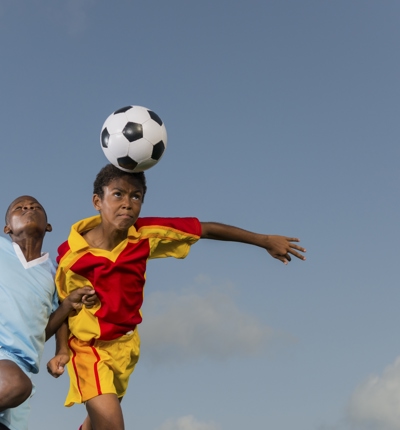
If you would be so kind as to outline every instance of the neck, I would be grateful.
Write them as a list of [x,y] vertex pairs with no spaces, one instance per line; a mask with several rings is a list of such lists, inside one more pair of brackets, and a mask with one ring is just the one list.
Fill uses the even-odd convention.
[[26,261],[31,261],[41,257],[43,239],[31,238],[18,239],[11,237],[14,242],[19,245],[20,248],[25,257]]
[[90,247],[95,248],[111,251],[123,241],[127,238],[128,230],[118,230],[106,231],[103,226],[104,225],[100,224],[85,234],[85,239],[90,246]]

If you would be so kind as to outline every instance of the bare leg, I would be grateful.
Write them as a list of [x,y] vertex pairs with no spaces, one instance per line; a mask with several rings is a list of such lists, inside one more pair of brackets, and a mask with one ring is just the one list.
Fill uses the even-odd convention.
[[17,364],[9,360],[0,360],[0,411],[18,406],[24,402],[30,395],[32,391],[32,383],[30,379],[21,369]]
[[86,406],[89,417],[85,419],[82,430],[125,430],[121,406],[120,405],[120,399],[114,394],[102,394],[87,401]]
[[92,428],[89,416],[87,416],[82,425],[82,430],[93,430],[93,428]]

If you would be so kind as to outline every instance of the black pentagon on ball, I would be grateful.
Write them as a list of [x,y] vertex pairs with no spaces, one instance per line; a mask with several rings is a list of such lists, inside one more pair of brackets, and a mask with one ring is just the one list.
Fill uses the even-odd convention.
[[101,134],[101,141],[102,147],[107,148],[108,148],[109,139],[110,135],[107,129],[108,128],[104,128]]
[[132,108],[132,106],[127,106],[122,108],[121,108],[117,110],[113,113],[114,115],[119,113],[123,113]]
[[160,117],[154,112],[150,110],[148,110],[148,112],[151,118],[161,126],[163,125],[163,123]]
[[151,158],[155,160],[159,160],[163,154],[165,149],[165,145],[163,141],[161,141],[159,142],[153,146],[153,150],[152,153]]
[[117,162],[120,167],[128,170],[132,170],[135,169],[138,164],[137,162],[132,159],[128,156],[124,156],[126,157],[117,158]]
[[129,142],[133,142],[134,141],[142,138],[143,136],[143,129],[141,124],[136,123],[132,122],[128,122],[122,131],[123,134]]

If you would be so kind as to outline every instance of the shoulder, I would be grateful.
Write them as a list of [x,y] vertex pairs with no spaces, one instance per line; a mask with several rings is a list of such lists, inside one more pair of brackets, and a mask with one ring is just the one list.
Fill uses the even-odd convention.
[[200,222],[197,218],[193,217],[142,217],[144,218],[139,218],[135,224],[135,228],[139,231],[145,229],[172,229],[200,236],[201,234],[201,227]]
[[4,237],[0,236],[0,249],[12,249],[12,242],[8,239]]

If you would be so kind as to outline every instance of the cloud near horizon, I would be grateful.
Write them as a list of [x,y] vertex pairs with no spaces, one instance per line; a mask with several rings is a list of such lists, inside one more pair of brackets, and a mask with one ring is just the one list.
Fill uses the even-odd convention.
[[352,424],[358,428],[365,430],[400,430],[400,355],[392,364],[386,367],[381,375],[372,375],[356,388],[351,397],[349,404],[349,418]]
[[192,415],[188,415],[177,419],[169,419],[164,422],[161,426],[156,429],[159,430],[220,430],[219,426],[213,422],[207,422],[209,423],[201,422],[197,421]]
[[[142,341],[142,355],[147,357],[144,362],[149,361],[155,363],[185,361],[206,357],[220,360],[224,360],[234,356],[253,356],[261,353],[270,342],[279,336],[275,331],[261,322],[251,315],[239,309],[234,300],[234,289],[231,285],[217,286],[202,285],[198,287],[175,292],[156,292],[146,296],[143,313],[144,317],[140,329]],[[203,279],[201,282],[207,284]]]

